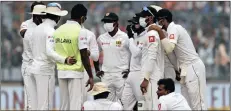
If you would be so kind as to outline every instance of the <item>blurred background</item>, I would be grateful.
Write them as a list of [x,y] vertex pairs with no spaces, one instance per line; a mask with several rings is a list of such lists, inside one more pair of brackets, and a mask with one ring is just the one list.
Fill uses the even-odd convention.
[[[130,2],[132,1],[124,2],[92,2],[88,1],[84,2],[74,2],[76,1],[64,2],[59,1],[63,9],[70,11],[73,6],[78,3],[84,4],[88,10],[87,21],[85,21],[84,26],[94,32],[97,37],[104,32],[103,25],[100,21],[106,12],[113,12],[119,15],[120,30],[126,31],[127,20],[134,16],[134,14],[140,11],[143,6],[156,5],[172,10],[174,22],[179,24],[186,28],[192,39],[195,47],[199,55],[203,61],[206,67],[207,88],[208,96],[207,94],[208,106],[211,109],[229,109],[229,98],[230,66],[230,61],[229,57],[230,53],[230,10],[231,12],[230,2],[209,2],[205,1],[201,2],[157,2],[153,1],[145,2]],[[23,88],[21,72],[22,56],[23,48],[22,39],[19,33],[19,29],[22,22],[32,17],[29,13],[32,2],[1,2],[1,75],[2,80],[1,97],[1,109],[21,109],[23,106]],[[59,90],[57,86],[54,101],[54,109],[57,109],[59,105]],[[70,18],[70,13],[61,19],[60,25],[66,22],[66,20]],[[177,89],[180,90],[179,84],[177,84]],[[46,4],[49,2],[43,2]]]

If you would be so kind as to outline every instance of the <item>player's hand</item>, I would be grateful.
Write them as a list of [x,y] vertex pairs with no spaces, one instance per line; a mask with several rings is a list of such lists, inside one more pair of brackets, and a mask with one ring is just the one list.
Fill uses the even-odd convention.
[[90,86],[90,87],[87,92],[91,91],[94,85],[93,78],[89,78],[86,84],[86,86],[87,88],[89,84]]
[[140,86],[143,96],[144,94],[145,93],[147,92],[147,89],[149,82],[148,80],[144,78],[144,79]]
[[72,57],[70,56],[65,59],[65,64],[72,65],[76,63],[77,62],[76,59],[75,60],[73,55]]
[[123,76],[123,78],[127,78],[130,71],[129,70],[128,68],[127,70],[126,70],[122,72]]
[[178,70],[180,71],[175,70],[176,76],[175,80],[176,79],[178,81],[182,80],[181,79],[180,75],[181,71],[181,69]]
[[89,50],[87,50],[88,56],[90,56],[90,54],[91,54]]
[[162,28],[156,25],[151,25],[148,30],[149,31],[154,30],[158,32],[163,30],[162,29]]
[[102,76],[103,78],[104,72],[105,71],[97,71],[96,74],[96,76],[100,78],[100,80]]
[[131,25],[127,25],[126,30],[127,30],[127,34],[129,38],[134,38],[134,35],[131,28]]

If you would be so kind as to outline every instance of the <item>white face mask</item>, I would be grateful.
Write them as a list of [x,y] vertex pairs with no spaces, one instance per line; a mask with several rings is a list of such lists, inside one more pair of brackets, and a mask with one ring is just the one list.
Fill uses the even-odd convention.
[[147,26],[147,23],[145,22],[146,18],[141,17],[140,16],[139,21],[140,26],[145,27]]
[[114,29],[113,23],[104,23],[104,29],[108,32],[112,32]]

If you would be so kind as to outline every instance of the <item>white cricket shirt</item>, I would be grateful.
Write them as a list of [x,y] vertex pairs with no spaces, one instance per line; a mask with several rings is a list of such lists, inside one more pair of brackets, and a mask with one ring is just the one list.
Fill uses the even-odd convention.
[[83,109],[86,110],[123,110],[123,109],[122,105],[117,102],[113,102],[108,100],[109,99],[98,99],[96,100],[90,101],[86,101],[83,106]]
[[46,20],[41,24],[36,27],[33,32],[32,36],[31,46],[32,44],[32,51],[33,61],[30,69],[32,74],[49,75],[54,75],[55,73],[54,74],[55,63],[57,62],[64,63],[66,57],[63,57],[57,54],[54,50],[54,41],[53,37],[52,37],[55,30],[54,27],[56,26],[56,22],[52,20],[48,19],[44,19]]
[[160,104],[158,106],[159,110],[164,110],[162,111],[169,110],[191,110],[191,109],[188,104],[186,100],[182,95],[178,93],[172,92],[173,93],[169,93],[168,95],[161,96],[159,99]]
[[32,17],[31,19],[27,20],[22,23],[20,27],[20,31],[25,30],[23,29],[28,29],[34,26],[33,25],[34,23]]
[[113,37],[110,36],[108,32],[103,34],[98,37],[97,41],[99,46],[99,50],[102,51],[103,51],[103,59],[102,70],[105,72],[121,72],[129,68],[130,55],[129,46],[129,39],[126,33],[121,31],[119,28],[117,32]]
[[[145,34],[146,37],[142,39],[143,46],[142,50],[142,54],[141,67],[142,65],[141,73],[144,75],[148,73],[150,74],[150,78],[152,79],[156,79],[163,78],[164,76],[164,51],[161,44],[158,32],[153,30],[150,31]],[[146,26],[146,31],[148,30],[149,26],[151,26],[150,24],[147,28]]]
[[134,36],[134,40],[133,38],[129,39],[130,43],[129,44],[129,48],[131,52],[131,56],[130,67],[130,71],[140,71],[141,69],[141,62],[142,56],[141,51],[143,47],[143,43],[144,44],[142,40],[142,39],[146,37],[145,34],[148,32],[144,31],[139,35],[138,36]]
[[191,39],[185,28],[184,28],[180,25],[176,24],[173,22],[171,22],[168,27],[167,29],[168,37],[169,41],[175,44],[174,52],[175,52],[180,67],[186,66],[194,61],[199,59],[199,57],[197,53],[196,52],[195,48]]

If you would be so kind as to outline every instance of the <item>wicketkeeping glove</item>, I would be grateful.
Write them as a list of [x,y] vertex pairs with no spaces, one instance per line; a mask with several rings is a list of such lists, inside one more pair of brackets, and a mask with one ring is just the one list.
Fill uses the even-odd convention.
[[134,38],[134,35],[131,28],[131,25],[127,25],[126,30],[127,30],[127,34],[129,38]]

